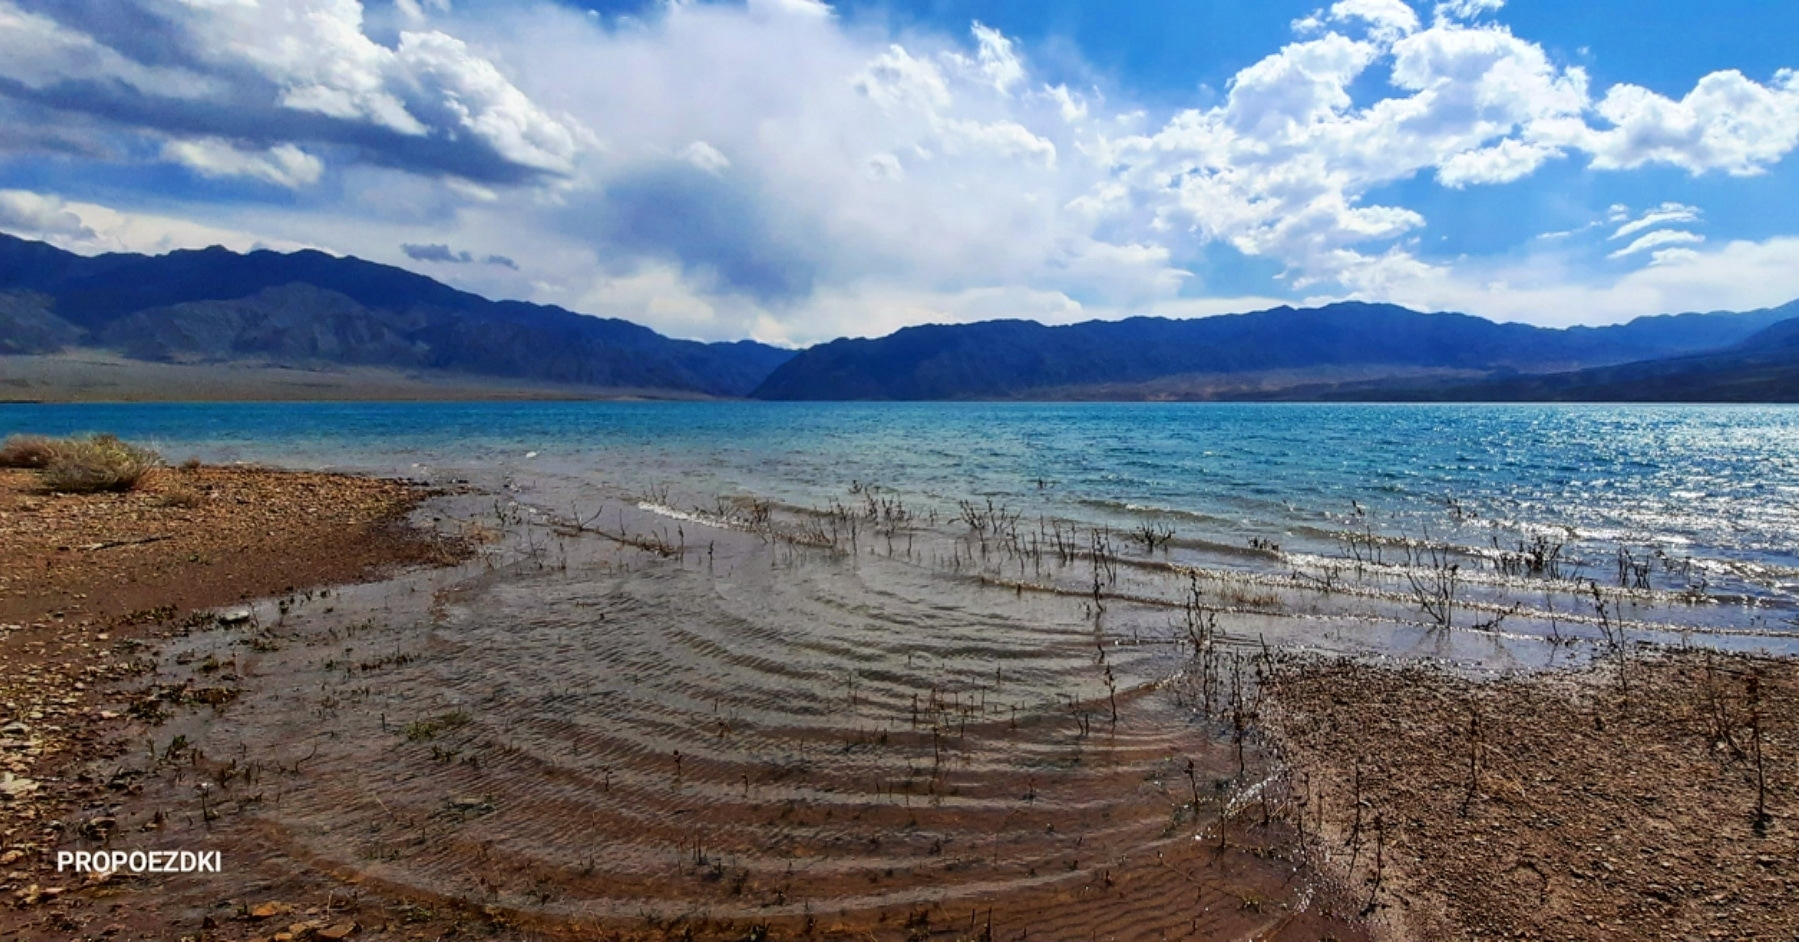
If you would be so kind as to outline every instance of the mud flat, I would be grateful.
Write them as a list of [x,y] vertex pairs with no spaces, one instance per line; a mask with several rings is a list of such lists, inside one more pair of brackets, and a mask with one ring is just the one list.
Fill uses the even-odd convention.
[[1599,661],[1585,670],[1479,677],[1426,667],[1321,659],[1288,659],[1266,687],[1266,722],[1304,788],[1325,869],[1338,873],[1375,918],[1378,937],[1399,939],[1791,939],[1799,927],[1799,662],[1692,650],[1667,650]]

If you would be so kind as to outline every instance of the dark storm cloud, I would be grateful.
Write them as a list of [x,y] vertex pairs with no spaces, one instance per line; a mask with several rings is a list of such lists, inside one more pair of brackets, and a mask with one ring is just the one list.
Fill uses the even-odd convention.
[[782,229],[763,197],[740,184],[683,162],[667,162],[628,174],[607,185],[597,211],[599,230],[596,234],[607,246],[626,255],[677,260],[687,272],[710,280],[713,290],[747,295],[765,302],[798,299],[810,294],[818,274],[818,262],[802,241]]
[[475,259],[466,251],[455,252],[447,244],[422,244],[406,243],[401,246],[403,252],[409,257],[418,261],[458,264],[469,264]]
[[[449,245],[440,243],[405,243],[400,246],[403,253],[413,260],[417,261],[452,264],[471,264],[477,261],[476,257],[466,250],[460,251],[452,249]],[[488,255],[478,261],[482,263],[517,270],[518,266],[513,259],[502,255]]]
[[[116,149],[107,139],[148,134],[151,138],[220,138],[251,150],[289,144],[362,162],[434,176],[453,176],[485,184],[510,185],[537,182],[565,174],[580,143],[570,128],[540,111],[522,95],[481,97],[494,89],[490,66],[453,39],[434,34],[405,55],[357,36],[342,42],[366,44],[357,48],[317,51],[320,63],[335,55],[362,64],[371,73],[326,89],[331,94],[380,96],[393,106],[386,115],[358,100],[360,108],[301,107],[290,100],[294,90],[318,78],[302,64],[300,77],[287,75],[254,50],[222,53],[178,14],[123,0],[25,0],[24,7],[82,41],[54,47],[50,68],[9,70],[0,62],[0,100],[66,125],[90,143],[71,142],[71,132],[49,137],[7,121],[7,138],[37,137],[56,142],[55,150],[100,152]],[[376,68],[363,62],[370,53],[395,59]],[[523,128],[509,135],[485,133],[483,127]],[[311,70],[335,80],[331,67]]]

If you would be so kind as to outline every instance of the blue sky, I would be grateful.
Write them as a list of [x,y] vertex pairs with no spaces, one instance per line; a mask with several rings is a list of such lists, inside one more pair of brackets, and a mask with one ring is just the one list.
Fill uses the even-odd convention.
[[1353,298],[1544,324],[1607,323],[1655,312],[1763,307],[1799,298],[1799,51],[1799,4],[1764,2],[1405,0],[1148,2],[681,0],[0,0],[0,229],[83,252],[310,246],[404,266],[471,290],[636,320],[677,336],[802,344],[923,323],[1024,316],[1052,323],[1147,313],[1186,316]]

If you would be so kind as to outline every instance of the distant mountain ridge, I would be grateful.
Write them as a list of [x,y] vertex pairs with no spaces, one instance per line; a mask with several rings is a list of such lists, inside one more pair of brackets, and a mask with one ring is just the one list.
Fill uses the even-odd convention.
[[553,385],[558,391],[622,391],[788,400],[1081,399],[1586,399],[1799,401],[1799,302],[1767,310],[1648,316],[1615,326],[1551,329],[1357,302],[1180,320],[1148,316],[1052,327],[1021,319],[910,327],[882,338],[837,340],[797,352],[754,342],[708,343],[671,339],[638,324],[522,302],[489,300],[403,269],[315,251],[235,253],[218,247],[156,255],[113,254],[88,257],[0,233],[0,356],[85,348],[153,363],[368,367],[442,378],[477,377]]
[[[1730,347],[1715,351],[1548,374],[1506,377],[1474,382],[1413,382],[1394,380],[1356,388],[1329,390],[1291,389],[1293,397],[1394,401],[1449,401],[1799,403],[1799,317],[1782,320]],[[1778,310],[1793,309],[1799,315],[1799,303]]]
[[115,254],[87,257],[0,233],[0,353],[45,353],[69,346],[105,347],[139,359],[174,361],[267,360],[284,363],[335,363],[450,372],[593,387],[742,396],[754,389],[792,351],[753,342],[707,343],[672,339],[629,321],[583,315],[552,306],[486,299],[401,269],[315,251],[235,253],[218,247],[153,256]]
[[1780,321],[1799,316],[1799,301],[1781,308],[1743,313],[1699,313],[1645,317],[1617,326],[1556,329],[1493,322],[1461,313],[1424,314],[1391,305],[1348,302],[1310,309],[1281,307],[1259,312],[1186,320],[1145,317],[1051,327],[1024,320],[913,327],[874,340],[840,340],[810,348],[778,367],[752,395],[766,399],[967,399],[1270,398],[1263,387],[1232,393],[1242,378],[1278,374],[1328,376],[1334,371],[1361,377],[1384,370],[1400,376],[1425,372],[1483,376],[1554,372],[1683,355],[1726,347]]

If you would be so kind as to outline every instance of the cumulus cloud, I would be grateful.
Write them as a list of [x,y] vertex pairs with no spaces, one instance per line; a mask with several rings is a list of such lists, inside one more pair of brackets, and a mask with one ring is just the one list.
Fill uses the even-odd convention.
[[1329,20],[1339,23],[1359,20],[1367,24],[1370,29],[1370,36],[1378,42],[1389,43],[1414,32],[1419,28],[1419,20],[1415,11],[1401,0],[1340,0],[1329,9]]
[[997,91],[1003,95],[1009,95],[1013,88],[1024,82],[1026,77],[1024,67],[1014,48],[1012,41],[997,30],[985,26],[976,21],[971,30],[978,43],[977,66],[980,74]]
[[[1361,37],[1334,31],[1290,45],[1237,74],[1224,102],[1210,109],[1183,111],[1158,131],[1112,142],[1112,158],[1129,186],[1095,189],[1093,203],[1118,207],[1151,200],[1158,223],[1227,243],[1245,254],[1280,259],[1297,288],[1331,281],[1359,291],[1375,290],[1415,262],[1392,244],[1426,223],[1421,214],[1402,206],[1368,204],[1364,197],[1377,188],[1430,171],[1450,187],[1514,181],[1561,154],[1566,124],[1577,123],[1586,99],[1586,78],[1579,70],[1556,67],[1542,50],[1499,29],[1440,22],[1425,30],[1381,2],[1333,6],[1329,20],[1360,20],[1369,25]],[[1389,82],[1402,93],[1357,107],[1350,89],[1376,63],[1386,63]]]
[[[1294,24],[1301,39],[1237,73],[1218,106],[1181,112],[1160,129],[1108,142],[1108,152],[1122,179],[1101,180],[1080,203],[1118,220],[1152,206],[1154,224],[1284,263],[1287,283],[1297,288],[1334,286],[1350,296],[1383,297],[1401,285],[1437,274],[1408,241],[1428,220],[1407,206],[1374,204],[1369,196],[1390,184],[1428,174],[1450,189],[1507,184],[1527,178],[1552,161],[1585,158],[1590,167],[1607,172],[1663,163],[1694,173],[1758,173],[1799,145],[1798,77],[1784,70],[1766,87],[1729,71],[1707,76],[1679,103],[1632,86],[1615,86],[1595,100],[1584,69],[1555,63],[1543,47],[1483,19],[1501,7],[1491,0],[1438,3],[1428,28],[1399,0],[1344,0]],[[1382,75],[1397,93],[1358,103],[1355,92],[1370,74]],[[1696,236],[1660,236],[1662,248]],[[1622,258],[1652,250],[1651,245],[1614,254]]]
[[[166,0],[0,0],[0,122],[14,123],[0,152],[32,147],[119,166],[154,158],[205,176],[255,180],[292,191],[228,210],[262,234],[420,266],[461,286],[634,318],[686,336],[811,341],[935,320],[1027,315],[1053,320],[1230,309],[1191,261],[1219,251],[1281,274],[1248,299],[1356,297],[1525,317],[1544,310],[1512,299],[1583,298],[1596,311],[1683,297],[1669,279],[1766,268],[1747,247],[1690,232],[1701,213],[1679,202],[1593,221],[1593,237],[1528,240],[1535,269],[1432,256],[1424,237],[1432,221],[1402,182],[1458,190],[1519,184],[1557,163],[1609,175],[1652,165],[1723,177],[1763,174],[1799,145],[1799,78],[1787,70],[1763,82],[1729,70],[1708,75],[1677,99],[1628,84],[1595,90],[1587,73],[1498,22],[1501,0],[1335,0],[1295,23],[1293,40],[1239,71],[1207,104],[1170,111],[1144,108],[1127,89],[1047,81],[1030,45],[978,21],[953,34],[846,23],[819,0],[659,3],[638,17],[601,18],[546,0],[500,6],[415,0],[376,5],[347,0],[170,3]],[[87,209],[61,237],[97,245],[112,237]],[[0,224],[24,229],[25,204],[15,199]],[[70,221],[39,205],[32,226]],[[193,212],[216,222],[228,211],[198,204]],[[24,115],[64,136],[36,136]]]
[[1768,85],[1759,84],[1733,69],[1702,77],[1691,91],[1678,102],[1635,85],[1618,85],[1608,90],[1595,109],[1612,127],[1584,132],[1579,145],[1593,153],[1593,166],[1604,169],[1630,169],[1653,163],[1672,165],[1696,174],[1717,170],[1740,177],[1761,174],[1799,145],[1799,72],[1783,68]]
[[1596,277],[1570,255],[1551,254],[1498,262],[1472,262],[1457,272],[1436,267],[1395,286],[1387,300],[1419,309],[1471,311],[1494,318],[1560,326],[1576,323],[1616,323],[1648,313],[1723,310],[1750,310],[1781,305],[1799,296],[1799,238],[1779,237],[1761,241],[1735,240],[1699,249],[1674,248],[1652,253],[1651,264],[1633,268],[1617,276]]

